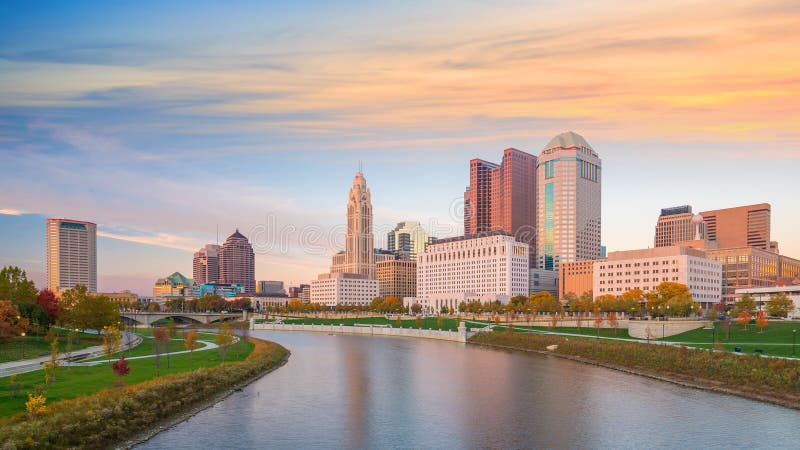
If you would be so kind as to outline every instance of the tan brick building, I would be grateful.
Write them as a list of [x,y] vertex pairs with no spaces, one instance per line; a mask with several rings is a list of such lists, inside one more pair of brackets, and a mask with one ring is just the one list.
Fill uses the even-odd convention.
[[404,260],[384,260],[376,263],[376,274],[380,287],[380,296],[384,298],[388,296],[396,296],[402,300],[405,297],[416,297],[417,287],[417,265],[416,261]]

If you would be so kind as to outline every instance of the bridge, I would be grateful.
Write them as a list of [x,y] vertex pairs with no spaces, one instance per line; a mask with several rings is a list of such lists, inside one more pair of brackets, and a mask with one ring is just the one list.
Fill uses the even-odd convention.
[[124,323],[131,325],[145,325],[149,327],[153,323],[159,320],[172,318],[175,322],[182,323],[195,323],[210,324],[215,322],[233,320],[247,320],[246,312],[238,313],[202,313],[180,312],[140,312],[120,311],[120,317]]

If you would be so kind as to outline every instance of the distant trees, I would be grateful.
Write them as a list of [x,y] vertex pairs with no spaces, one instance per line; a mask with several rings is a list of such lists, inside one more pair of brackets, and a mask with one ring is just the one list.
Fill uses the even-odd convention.
[[771,296],[769,301],[766,304],[765,309],[768,315],[774,317],[787,317],[789,313],[795,309],[794,303],[784,291]]
[[651,313],[662,315],[677,316],[688,316],[694,310],[695,306],[692,295],[687,285],[673,282],[662,282],[652,291],[645,294],[648,307]]
[[33,281],[27,279],[26,272],[18,267],[14,266],[7,266],[0,269],[0,299],[9,301],[14,304],[29,303],[36,303],[37,295],[37,291],[34,285]]
[[58,298],[53,292],[48,289],[43,290],[38,292],[36,303],[47,315],[50,324],[54,324],[59,318],[61,311]]
[[738,314],[737,319],[737,321],[741,327],[742,325],[746,331],[749,324],[752,319],[752,316],[749,311],[743,310]]
[[749,294],[744,294],[739,300],[735,302],[731,311],[732,315],[738,318],[742,312],[746,312],[752,317],[756,312],[757,306],[754,298]]
[[760,330],[761,333],[763,333],[765,328],[768,324],[768,320],[765,312],[763,311],[758,311],[755,321],[756,325]]
[[73,328],[100,330],[107,326],[117,325],[120,321],[119,308],[106,296],[89,293],[86,287],[78,284],[76,287],[65,292],[62,297],[62,301],[67,309],[63,320]]

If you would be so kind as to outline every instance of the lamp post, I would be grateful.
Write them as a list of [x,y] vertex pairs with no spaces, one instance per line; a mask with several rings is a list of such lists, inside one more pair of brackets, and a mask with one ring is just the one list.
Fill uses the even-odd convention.
[[24,348],[26,332],[22,332],[21,334],[22,340],[21,338],[22,355],[22,359],[24,359]]

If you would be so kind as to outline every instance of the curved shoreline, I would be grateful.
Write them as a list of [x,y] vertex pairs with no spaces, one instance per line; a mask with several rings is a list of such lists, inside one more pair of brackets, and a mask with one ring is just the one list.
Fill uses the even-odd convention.
[[710,380],[702,379],[688,379],[674,374],[670,375],[662,375],[641,369],[634,369],[579,356],[568,355],[550,351],[524,348],[495,344],[481,343],[468,341],[467,344],[510,351],[517,351],[557,357],[583,363],[657,380],[685,387],[727,395],[735,396],[771,404],[795,410],[800,410],[800,403],[776,396],[757,394],[749,391],[732,389]]
[[[233,385],[228,389],[217,394],[186,411],[176,413],[174,417],[169,418],[153,426],[151,429],[144,431],[115,448],[120,449],[130,449],[146,442],[159,434],[187,421],[201,412],[214,406],[224,400],[231,395],[286,364],[291,354],[290,350],[286,349],[286,354],[283,359],[262,373],[257,374],[250,378]],[[258,339],[251,336],[250,339]],[[266,342],[270,341],[261,340]]]

